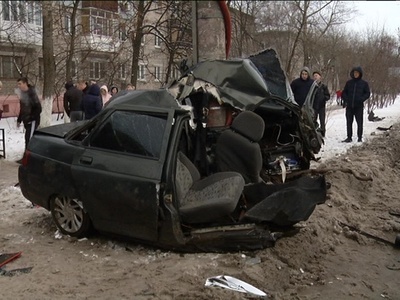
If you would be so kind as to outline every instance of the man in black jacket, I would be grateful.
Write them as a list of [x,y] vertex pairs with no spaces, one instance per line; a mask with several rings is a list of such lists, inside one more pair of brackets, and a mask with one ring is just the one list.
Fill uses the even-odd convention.
[[325,126],[326,112],[326,103],[330,98],[330,94],[328,89],[326,85],[321,81],[322,77],[320,72],[318,71],[314,71],[313,73],[313,77],[314,79],[317,83],[318,87],[314,100],[313,106],[315,113],[315,123],[319,117],[319,119],[321,134],[325,137],[326,130]]
[[370,96],[370,90],[368,82],[362,79],[363,73],[361,67],[355,67],[351,70],[350,75],[351,79],[347,81],[342,93],[343,105],[346,109],[347,133],[347,138],[342,141],[348,143],[352,141],[353,129],[352,131],[353,120],[355,117],[357,124],[357,130],[358,142],[362,142],[363,128],[363,115],[364,103]]
[[29,84],[27,77],[22,77],[17,80],[17,85],[20,91],[20,112],[17,121],[17,127],[19,128],[22,121],[25,129],[25,150],[29,144],[28,143],[34,132],[40,124],[40,116],[42,109],[40,101],[34,87]]
[[82,107],[83,92],[77,88],[76,88],[72,82],[67,82],[65,85],[66,91],[63,98],[65,113],[70,117],[70,121],[73,122],[81,120],[83,120],[83,105]]
[[300,77],[292,81],[291,86],[292,91],[296,102],[297,102],[300,107],[302,107],[306,99],[308,93],[314,81],[310,77],[310,73],[309,68],[305,67],[301,70],[300,75]]

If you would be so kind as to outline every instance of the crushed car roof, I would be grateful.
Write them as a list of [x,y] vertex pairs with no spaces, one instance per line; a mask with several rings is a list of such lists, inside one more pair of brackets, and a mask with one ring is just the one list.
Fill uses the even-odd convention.
[[143,106],[156,107],[170,109],[180,109],[180,106],[176,100],[166,89],[162,88],[163,89],[151,90],[143,90],[125,91],[119,92],[116,96],[112,98],[106,106],[107,108],[111,108],[117,106]]
[[272,97],[276,97],[291,103],[295,104],[285,75],[282,69],[276,52],[272,49],[268,49],[249,58],[228,60],[210,60],[201,62],[190,69],[179,80],[172,83],[168,88],[172,95],[181,101],[190,94],[203,90],[211,93],[219,100],[245,110],[252,110]]
[[290,103],[296,106],[292,93],[276,52],[272,49],[268,49],[248,58],[227,60],[210,60],[201,62],[191,68],[177,81],[170,83],[167,87],[156,90],[148,90],[122,91],[112,98],[106,106],[111,108],[117,105],[130,106],[143,106],[164,108],[171,109],[180,109],[182,100],[194,93],[201,92],[206,92],[212,94],[221,103],[227,103],[242,110],[252,110],[266,102],[273,97],[279,99],[286,104]]

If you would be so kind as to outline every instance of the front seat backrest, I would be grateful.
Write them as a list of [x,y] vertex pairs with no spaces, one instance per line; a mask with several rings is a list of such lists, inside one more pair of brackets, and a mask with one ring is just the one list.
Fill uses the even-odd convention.
[[260,116],[253,112],[249,111],[243,111],[233,121],[231,127],[223,132],[220,136],[216,145],[216,159],[217,165],[220,171],[232,171],[240,173],[243,177],[246,183],[257,183],[262,181],[260,175],[263,161],[260,147],[258,143],[263,136],[265,125],[264,121]]

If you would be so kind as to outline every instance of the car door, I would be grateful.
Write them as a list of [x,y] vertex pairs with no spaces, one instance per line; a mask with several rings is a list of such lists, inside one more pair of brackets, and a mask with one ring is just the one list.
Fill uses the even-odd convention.
[[144,111],[114,110],[84,141],[84,151],[74,158],[72,172],[84,207],[89,214],[95,227],[99,230],[151,241],[157,240],[159,196],[163,169],[172,122],[173,113]]

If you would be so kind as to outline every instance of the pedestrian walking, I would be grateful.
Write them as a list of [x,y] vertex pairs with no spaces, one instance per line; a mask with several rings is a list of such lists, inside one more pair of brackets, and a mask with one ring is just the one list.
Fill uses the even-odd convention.
[[20,92],[19,99],[20,97],[20,110],[19,115],[17,119],[17,127],[19,128],[21,123],[25,124],[24,125],[25,131],[25,149],[27,148],[29,141],[33,134],[40,124],[40,116],[42,108],[39,98],[34,87],[28,83],[28,79],[26,77],[22,77],[17,80],[17,85]]

